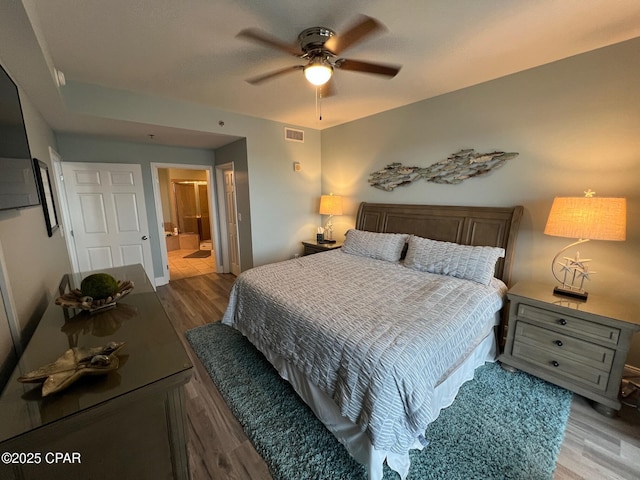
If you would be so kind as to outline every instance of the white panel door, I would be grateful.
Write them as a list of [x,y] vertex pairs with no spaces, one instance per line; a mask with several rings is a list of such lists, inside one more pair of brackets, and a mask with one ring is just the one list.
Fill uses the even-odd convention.
[[238,240],[237,213],[235,191],[234,171],[231,168],[224,171],[224,181],[226,218],[231,274],[240,275],[240,261]]
[[150,280],[154,278],[150,242],[142,179],[141,166],[136,164],[110,164],[63,162],[64,185],[68,201],[79,267],[82,272],[126,265],[142,264]]

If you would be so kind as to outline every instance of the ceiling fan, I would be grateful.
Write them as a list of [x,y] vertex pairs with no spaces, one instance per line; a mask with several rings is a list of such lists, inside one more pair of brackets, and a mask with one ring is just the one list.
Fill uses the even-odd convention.
[[[307,80],[317,87],[322,87],[331,79],[334,69],[338,69],[380,75],[392,78],[398,73],[401,67],[397,66],[373,63],[343,58],[337,58],[343,51],[368,37],[385,29],[381,23],[370,17],[362,15],[345,32],[339,35],[331,29],[324,27],[313,27],[305,29],[298,35],[297,42],[292,44],[281,41],[268,34],[256,29],[244,29],[237,36],[248,40],[255,41],[307,61],[307,65],[295,65],[263,74],[246,80],[250,84],[257,84],[291,72],[302,70]],[[329,92],[328,88],[324,87],[325,91]]]

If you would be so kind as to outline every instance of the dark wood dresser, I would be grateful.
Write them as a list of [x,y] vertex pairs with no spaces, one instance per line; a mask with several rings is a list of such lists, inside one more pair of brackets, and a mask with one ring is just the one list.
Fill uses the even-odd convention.
[[[134,281],[134,289],[113,308],[92,314],[75,309],[65,309],[51,302],[0,397],[0,452],[3,456],[0,465],[0,478],[5,479],[189,479],[189,471],[186,447],[186,421],[183,386],[191,377],[191,362],[141,265],[103,270],[118,279]],[[24,384],[17,381],[18,376],[54,361],[70,347],[102,347],[111,341],[126,342],[119,354],[119,368],[104,375],[82,378],[63,391],[42,398],[40,384]],[[84,275],[69,275],[71,285],[77,287]]]

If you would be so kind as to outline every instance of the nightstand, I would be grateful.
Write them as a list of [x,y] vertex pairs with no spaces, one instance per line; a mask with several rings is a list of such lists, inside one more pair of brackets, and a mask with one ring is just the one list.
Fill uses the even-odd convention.
[[321,252],[333,250],[341,247],[344,241],[337,241],[334,243],[327,243],[321,244],[314,240],[307,241],[303,241],[302,243],[304,247],[303,256]]
[[623,370],[633,334],[640,331],[637,306],[619,301],[614,301],[598,294],[593,294],[585,301],[554,295],[552,285],[521,282],[510,289],[507,295],[510,303],[507,339],[504,352],[499,358],[505,367],[514,367],[572,391],[596,402],[593,407],[603,415],[612,416],[622,407],[618,397]]

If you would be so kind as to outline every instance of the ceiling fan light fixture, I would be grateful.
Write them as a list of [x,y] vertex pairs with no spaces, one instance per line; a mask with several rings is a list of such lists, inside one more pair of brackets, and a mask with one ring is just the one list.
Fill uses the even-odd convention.
[[333,68],[329,65],[321,61],[316,61],[318,62],[313,62],[308,65],[304,67],[304,74],[307,80],[312,84],[316,86],[321,86],[328,82],[331,77],[333,73]]

